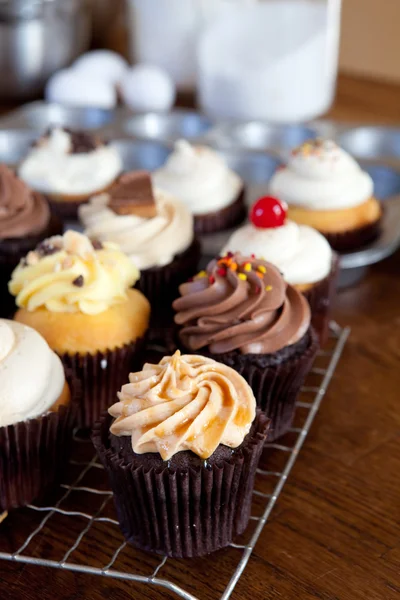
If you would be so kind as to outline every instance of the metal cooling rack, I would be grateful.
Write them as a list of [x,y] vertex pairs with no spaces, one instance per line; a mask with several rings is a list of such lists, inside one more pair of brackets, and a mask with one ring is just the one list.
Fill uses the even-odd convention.
[[[2,532],[0,527],[0,559],[22,563],[56,568],[128,581],[159,586],[174,593],[185,600],[201,600],[181,586],[162,576],[162,571],[174,558],[150,556],[156,560],[148,575],[115,569],[115,565],[127,545],[121,534],[110,555],[110,560],[100,568],[89,563],[93,554],[84,555],[85,561],[79,562],[71,562],[70,557],[91,534],[91,529],[94,524],[104,523],[108,527],[118,528],[118,521],[102,514],[112,498],[112,493],[106,489],[83,485],[88,474],[93,470],[100,472],[103,468],[95,456],[88,461],[70,461],[77,468],[82,468],[73,482],[61,485],[63,496],[52,506],[29,505],[25,510],[38,514],[45,513],[39,524],[26,538],[19,548],[13,552],[1,552]],[[330,340],[326,349],[319,352],[309,377],[299,397],[295,422],[289,434],[282,439],[281,443],[267,443],[264,452],[272,452],[283,457],[282,467],[277,470],[268,470],[275,467],[266,461],[267,469],[258,468],[254,493],[260,508],[259,516],[254,515],[250,518],[254,528],[248,541],[244,544],[232,543],[230,547],[241,553],[237,566],[219,600],[226,600],[230,598],[250,558],[255,545],[258,540],[289,475],[311,426],[334,373],[350,331],[349,328],[342,328],[332,321],[330,325]],[[28,550],[33,540],[37,543],[43,536],[48,553],[52,537],[46,539],[45,532],[49,530],[56,515],[83,521],[83,527],[60,560],[30,555]],[[99,507],[90,513],[77,510],[67,510],[62,507],[72,492],[97,497],[99,501]],[[267,479],[273,481],[272,493],[266,493],[258,489]],[[218,553],[213,555],[214,564],[218,566]],[[190,562],[195,559],[187,559],[185,564],[190,570]],[[76,439],[77,443],[84,443],[88,444],[88,440]],[[299,417],[302,412],[301,425],[297,426]],[[286,445],[288,435],[293,442]],[[323,362],[324,366],[316,366]]]

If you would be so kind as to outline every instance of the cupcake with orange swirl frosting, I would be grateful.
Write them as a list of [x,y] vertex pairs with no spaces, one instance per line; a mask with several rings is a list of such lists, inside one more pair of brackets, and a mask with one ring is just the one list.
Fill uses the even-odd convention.
[[261,259],[229,253],[223,257],[209,262],[208,268],[180,287],[181,297],[174,302],[175,322],[178,326],[181,345],[187,352],[198,352],[230,366],[243,376],[252,387],[258,405],[271,420],[271,439],[275,439],[288,431],[293,420],[296,397],[314,359],[318,346],[317,337],[310,325],[311,313],[309,305],[303,294],[285,282],[278,269],[273,265]]
[[115,389],[124,381],[141,353],[150,315],[150,305],[141,292],[132,288],[139,276],[139,272],[127,256],[112,244],[92,244],[86,236],[69,230],[62,236],[56,236],[43,242],[23,260],[13,273],[8,289],[16,298],[18,309],[15,320],[36,329],[61,358],[65,366],[71,369],[83,384],[83,398],[79,419],[80,426],[90,426],[109,405]]
[[34,248],[42,239],[62,232],[61,224],[51,215],[47,201],[42,195],[33,191],[21,180],[15,174],[7,165],[0,165],[0,275],[1,307],[3,314],[7,316],[14,304],[8,295],[7,284],[12,271],[26,253]]
[[269,421],[259,410],[256,414],[256,402],[251,388],[236,371],[209,358],[193,355],[181,356],[178,350],[173,357],[164,357],[159,364],[145,364],[142,371],[130,375],[128,384],[124,385],[118,395],[119,401],[108,410],[111,416],[105,416],[93,429],[92,440],[110,479],[121,529],[127,540],[141,549],[177,557],[192,557],[205,555],[228,545],[234,536],[242,533],[248,524],[256,469],[268,431]]

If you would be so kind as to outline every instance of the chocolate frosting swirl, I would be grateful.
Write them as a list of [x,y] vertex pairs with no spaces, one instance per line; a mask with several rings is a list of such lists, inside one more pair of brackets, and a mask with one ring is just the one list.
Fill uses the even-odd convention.
[[207,347],[211,353],[218,354],[238,350],[244,354],[270,354],[295,343],[304,336],[310,325],[310,308],[304,296],[293,287],[287,284],[277,268],[264,260],[229,253],[224,257],[211,261],[205,271],[201,272],[191,281],[180,286],[181,297],[172,304],[176,312],[175,322],[182,327],[180,334],[181,341],[188,350],[194,351]]
[[45,229],[50,219],[50,209],[44,197],[37,193],[30,190],[26,184],[15,175],[13,171],[4,165],[0,165],[0,239],[6,239],[20,237],[27,235],[36,235]]

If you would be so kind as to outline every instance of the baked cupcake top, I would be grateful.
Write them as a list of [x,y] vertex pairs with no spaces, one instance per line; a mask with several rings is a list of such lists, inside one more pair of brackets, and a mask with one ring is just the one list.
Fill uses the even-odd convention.
[[102,142],[99,138],[88,133],[74,132],[68,129],[56,127],[52,129],[37,141],[19,167],[19,176],[34,189],[47,194],[76,195],[84,195],[91,194],[104,189],[110,185],[122,171],[122,161],[116,149]]
[[16,176],[14,172],[5,165],[0,165],[0,239],[8,239],[21,237],[38,234],[46,228],[50,219],[50,210],[47,202],[43,196],[29,189],[27,185]]
[[185,206],[171,195],[157,190],[153,193],[150,175],[145,171],[123,174],[107,193],[93,197],[88,204],[80,207],[79,216],[85,228],[85,232],[90,238],[117,243],[122,249],[140,269],[164,266],[171,263],[175,256],[188,248],[193,240],[193,217]]
[[55,236],[44,241],[33,251],[29,252],[14,271],[9,286],[9,291],[16,297],[16,305],[32,311],[43,307],[52,312],[80,312],[90,315],[101,313],[113,305],[123,302],[127,299],[127,290],[135,284],[139,277],[139,272],[126,255],[113,244],[92,243],[87,237],[74,231],[68,231],[62,236]]
[[201,215],[223,209],[235,201],[241,190],[243,183],[237,174],[230,170],[221,156],[211,148],[204,146],[193,146],[184,140],[176,142],[174,150],[163,167],[157,170],[153,175],[153,181],[156,187],[173,195],[183,202],[194,215]]
[[284,278],[291,285],[313,284],[322,280],[328,276],[332,267],[333,252],[325,237],[316,230],[308,226],[300,225],[286,218],[287,205],[272,197],[262,197],[254,204],[250,212],[250,222],[234,232],[223,249],[222,255],[229,251],[239,252],[243,255],[252,255],[261,256],[278,267]]
[[293,287],[287,284],[277,268],[264,260],[229,252],[226,256],[210,262],[206,270],[199,273],[193,280],[181,285],[179,289],[181,297],[174,301],[173,306],[176,312],[175,321],[181,327],[180,338],[185,347],[192,352],[205,347],[213,354],[220,354],[236,350],[244,354],[269,354],[296,343],[304,336],[310,325],[310,308],[304,296]]
[[249,431],[255,416],[256,404],[253,392],[241,375],[231,368],[209,358],[193,355],[182,355],[178,351],[171,357],[164,357],[158,365],[145,364],[142,371],[130,375],[130,384],[124,385],[118,394],[119,402],[110,407],[109,412],[115,419],[110,428],[112,434],[118,436],[131,435],[133,451],[138,454],[150,452],[160,454],[163,460],[168,460],[177,452],[189,450],[203,459],[210,457],[220,443],[233,449],[240,445]]
[[367,172],[363,171],[354,159],[346,152],[330,140],[323,140],[317,139],[305,143],[292,152],[286,167],[279,169],[273,176],[270,182],[270,188],[271,194],[292,205],[311,210],[335,210],[351,208],[366,202],[373,195],[373,180]]
[[17,322],[0,319],[0,427],[12,424],[42,415],[47,412],[60,396],[65,384],[64,370],[60,359],[49,347],[45,340],[34,330]]

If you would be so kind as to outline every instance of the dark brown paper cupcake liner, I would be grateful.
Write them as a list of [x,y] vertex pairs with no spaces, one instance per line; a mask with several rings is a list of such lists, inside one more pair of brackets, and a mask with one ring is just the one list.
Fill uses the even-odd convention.
[[72,355],[67,353],[60,356],[65,368],[71,371],[80,382],[82,387],[82,394],[78,412],[77,423],[79,427],[86,428],[91,427],[104,411],[117,401],[117,393],[123,385],[129,382],[129,374],[141,366],[140,361],[145,344],[145,338],[139,338],[134,342],[116,349],[94,354],[76,354]]
[[68,199],[58,200],[52,200],[52,198],[48,196],[47,199],[51,210],[53,214],[63,221],[76,221],[78,218],[78,213],[79,207],[88,202],[91,196],[87,196],[85,199],[79,200]]
[[53,194],[45,195],[50,206],[52,213],[58,217],[63,221],[78,220],[78,211],[80,206],[87,203],[91,197],[107,192],[113,184],[113,183],[100,190],[86,194],[79,195]]
[[59,480],[69,456],[77,411],[80,391],[80,384],[73,378],[67,377],[71,393],[71,400],[68,406],[61,406],[55,411],[50,411],[42,416],[8,426],[0,427],[0,512],[24,506],[43,496],[47,490]]
[[199,240],[195,239],[186,251],[176,256],[170,264],[163,267],[155,267],[141,271],[141,275],[136,287],[149,299],[152,309],[148,338],[150,342],[155,343],[159,342],[164,343],[164,335],[173,322],[172,302],[179,294],[179,286],[197,273],[201,254],[201,246]]
[[247,210],[245,204],[245,188],[243,187],[236,200],[232,204],[218,211],[201,215],[196,215],[194,219],[194,227],[196,234],[202,235],[210,233],[226,230],[241,224],[245,219],[247,215]]
[[331,270],[328,276],[303,293],[310,305],[312,316],[312,326],[319,336],[320,344],[322,346],[327,342],[329,335],[329,323],[332,304],[336,291],[336,287],[340,266],[340,262],[338,256],[334,255],[332,262]]
[[158,468],[146,467],[148,454],[134,456],[133,460],[128,462],[110,447],[109,432],[111,418],[107,415],[93,428],[92,441],[109,477],[121,529],[126,539],[140,549],[176,557],[193,557],[205,555],[229,545],[235,535],[242,534],[249,521],[255,473],[267,435],[269,422],[263,414],[258,412],[251,431],[239,448],[231,451],[230,458],[213,463],[210,459],[197,466],[197,457],[190,452],[196,459],[196,467],[172,468],[165,462]]
[[380,233],[382,220],[381,216],[377,221],[359,228],[339,233],[322,233],[334,250],[340,253],[349,252],[360,249],[377,238]]
[[297,396],[312,365],[319,346],[317,334],[310,328],[308,333],[296,344],[285,348],[274,354],[269,355],[245,354],[238,352],[231,352],[224,354],[214,354],[201,350],[197,352],[229,366],[242,375],[252,388],[257,404],[271,421],[271,427],[268,439],[272,441],[287,433],[291,426],[293,421]]
[[56,235],[61,235],[63,230],[62,224],[58,218],[52,215],[46,228],[40,234],[18,238],[13,238],[0,240],[0,317],[10,317],[16,310],[14,297],[8,291],[8,283],[14,270],[22,259],[42,241],[47,238]]

